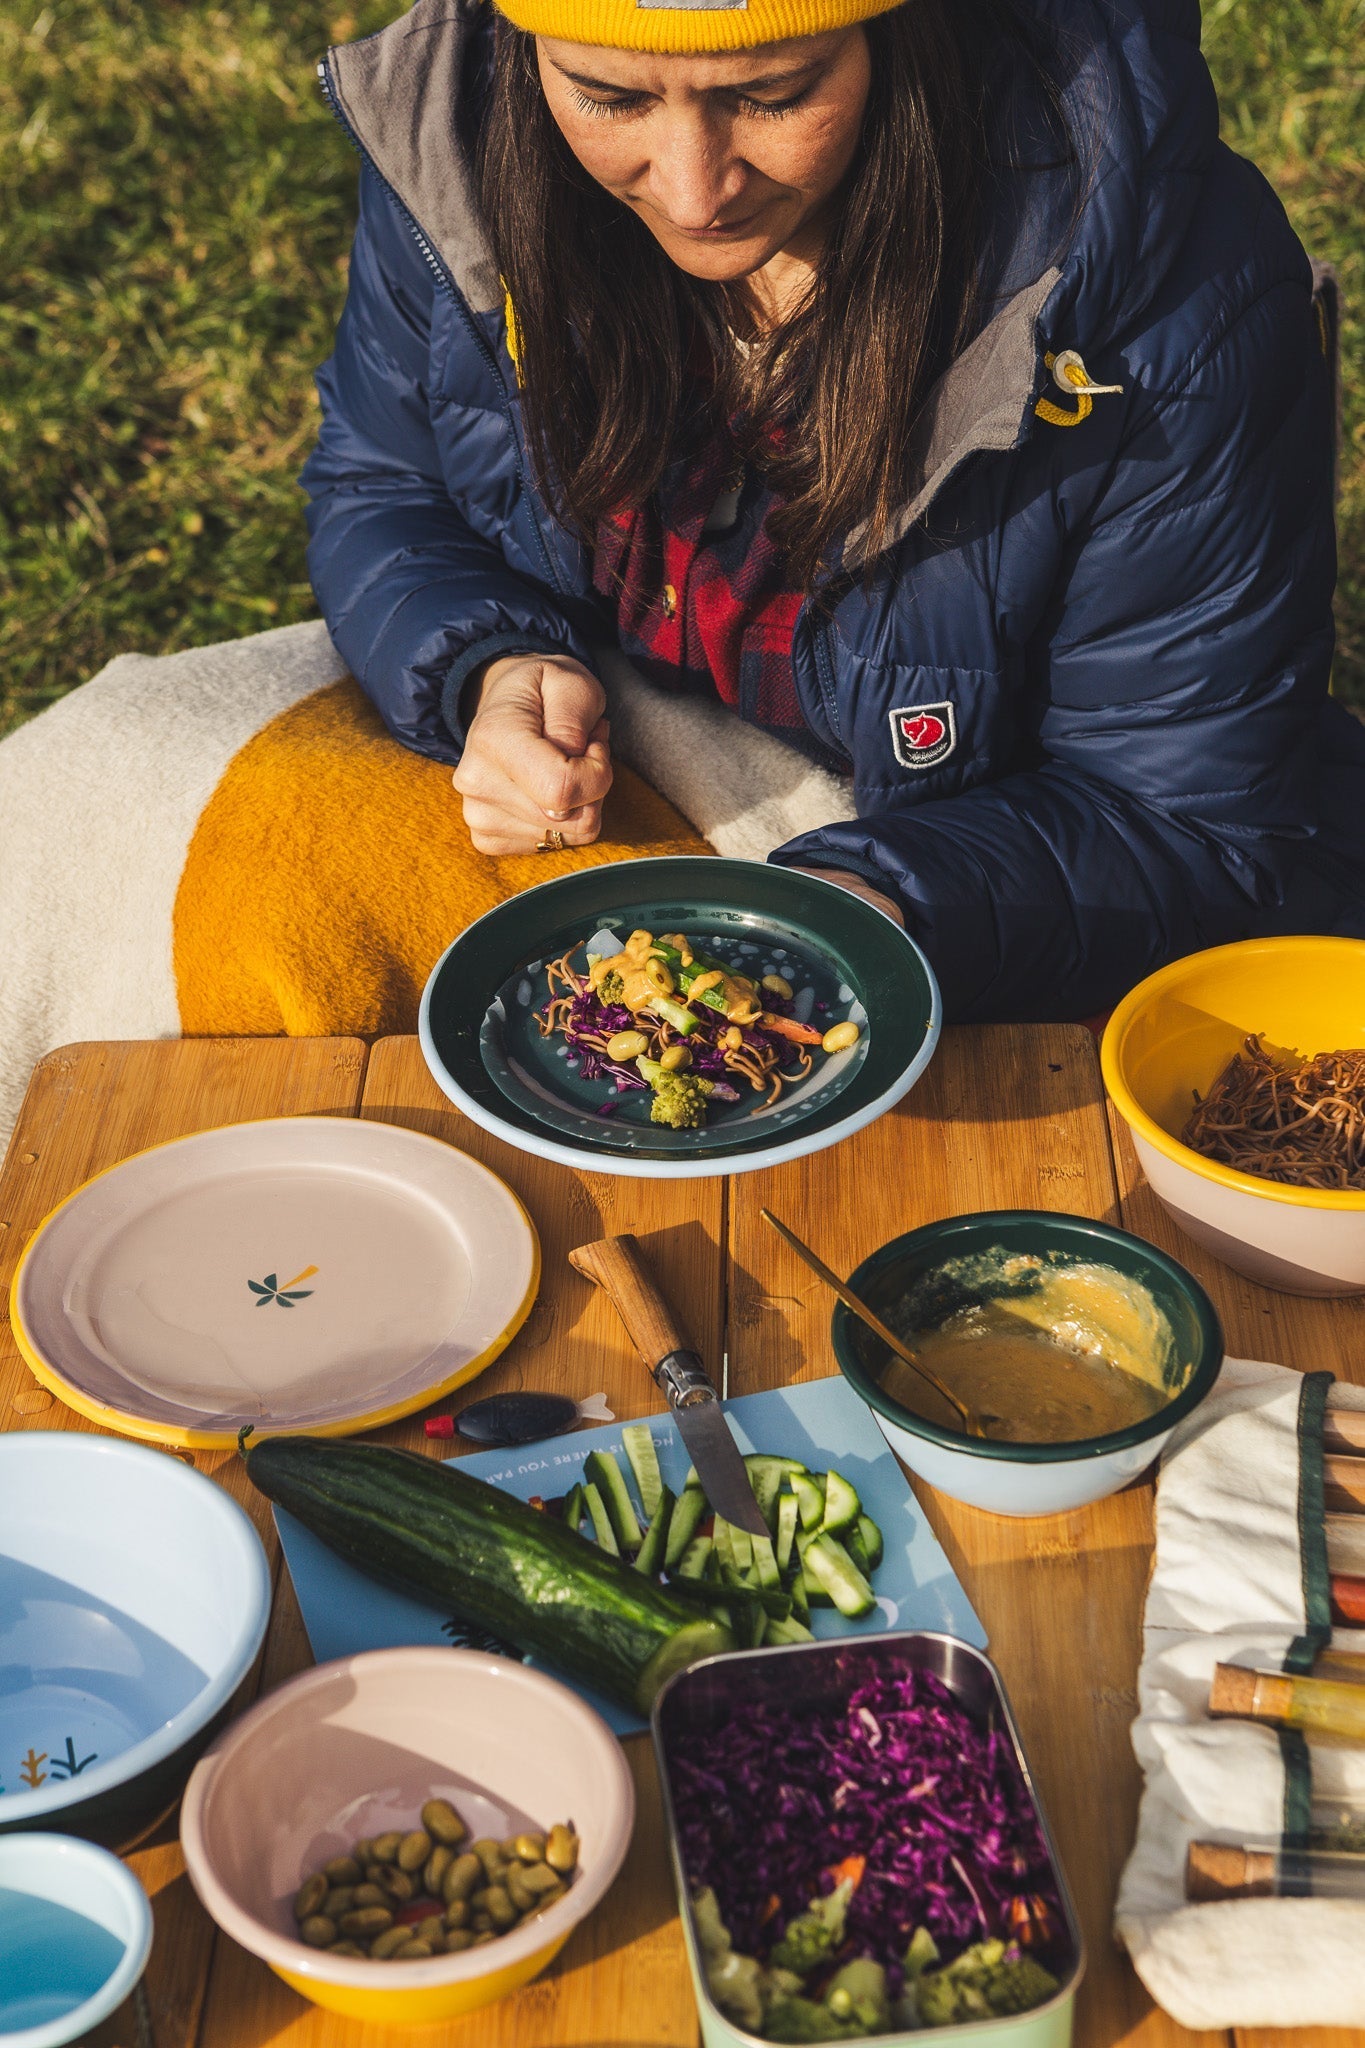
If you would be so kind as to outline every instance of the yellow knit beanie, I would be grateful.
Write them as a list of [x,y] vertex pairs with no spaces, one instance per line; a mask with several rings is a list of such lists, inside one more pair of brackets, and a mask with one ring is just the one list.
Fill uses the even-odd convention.
[[721,52],[744,49],[843,28],[890,10],[902,0],[495,0],[500,11],[523,31],[579,43],[656,53]]

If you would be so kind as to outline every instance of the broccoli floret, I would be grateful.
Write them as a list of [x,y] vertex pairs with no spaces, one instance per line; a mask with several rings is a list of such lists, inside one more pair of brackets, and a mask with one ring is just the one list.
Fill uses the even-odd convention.
[[856,2019],[841,2020],[831,2013],[826,2005],[801,1996],[792,1996],[775,2003],[768,2013],[764,2029],[765,2037],[772,2042],[792,2044],[825,2043],[857,2038],[867,2032]]
[[890,2018],[885,1968],[871,1958],[857,1958],[841,1966],[824,1989],[823,2001],[828,2011],[841,2021],[852,2020],[862,2034],[875,2034],[885,2030]]
[[914,1930],[903,1959],[903,1965],[907,1979],[917,1979],[939,1960],[939,1950],[927,1928],[921,1926]]
[[1007,1957],[1002,1942],[994,1939],[971,1947],[944,1969],[921,1977],[915,1988],[920,2019],[928,2027],[1027,2011],[1049,1999],[1058,1989],[1057,1980],[1030,1956]]
[[728,1953],[731,1948],[731,1937],[720,1916],[718,1901],[714,1889],[708,1886],[694,1894],[692,1899],[694,1923],[703,1954],[707,1958]]
[[717,2005],[744,2028],[754,2032],[762,2022],[764,2011],[763,1971],[757,1961],[734,1951],[728,1931],[721,1918],[714,1889],[707,1887],[693,1896],[693,1914],[709,1990]]
[[789,1923],[782,1938],[771,1951],[770,1962],[805,1977],[831,1958],[843,1940],[847,1908],[855,1886],[847,1878],[826,1896],[812,1900],[805,1913]]
[[689,1072],[664,1069],[658,1062],[640,1054],[635,1064],[654,1092],[651,1113],[651,1122],[678,1129],[697,1128],[704,1124],[706,1101],[713,1091],[714,1083]]
[[598,1000],[605,1005],[618,1005],[624,1002],[625,984],[622,976],[618,970],[612,969],[599,982],[594,992]]

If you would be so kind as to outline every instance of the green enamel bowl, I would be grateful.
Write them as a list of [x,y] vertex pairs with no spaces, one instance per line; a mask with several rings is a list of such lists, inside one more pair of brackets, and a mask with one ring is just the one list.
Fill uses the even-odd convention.
[[[1116,1492],[1155,1463],[1175,1428],[1192,1414],[1213,1388],[1224,1359],[1223,1333],[1216,1310],[1199,1282],[1178,1262],[1144,1240],[1105,1222],[1049,1211],[1007,1210],[956,1216],[924,1226],[887,1243],[856,1267],[847,1284],[894,1329],[908,1299],[929,1298],[952,1263],[998,1253],[1111,1267],[1149,1293],[1172,1333],[1165,1370],[1166,1404],[1138,1422],[1104,1435],[1058,1443],[1018,1443],[972,1437],[902,1406],[882,1385],[891,1357],[883,1342],[840,1302],[832,1314],[832,1343],[840,1367],[904,1465],[950,1497],[990,1512],[1020,1517],[1068,1512]],[[942,1308],[913,1326],[932,1327],[959,1303],[945,1287]]]
[[[906,1095],[933,1056],[942,1021],[938,985],[921,951],[895,921],[846,890],[806,873],[754,862],[687,856],[616,863],[562,877],[511,898],[470,926],[441,956],[424,990],[418,1026],[423,1053],[438,1087],[477,1125],[519,1148],[579,1169],[649,1178],[685,1178],[753,1170],[816,1152],[872,1122]],[[761,973],[771,966],[809,984],[830,1007],[822,1015],[867,1019],[855,1052],[820,1061],[807,1087],[786,1091],[778,1106],[713,1115],[700,1131],[674,1131],[649,1124],[640,1101],[621,1096],[609,1117],[595,1113],[609,1090],[574,1073],[556,1043],[543,1040],[533,1020],[547,993],[542,967],[606,929],[624,936],[637,928],[693,934]]]

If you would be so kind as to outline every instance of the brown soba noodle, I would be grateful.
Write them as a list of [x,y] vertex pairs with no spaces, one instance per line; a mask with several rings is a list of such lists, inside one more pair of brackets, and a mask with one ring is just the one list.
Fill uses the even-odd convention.
[[1300,1061],[1276,1062],[1255,1033],[1247,1038],[1202,1099],[1195,1090],[1195,1107],[1181,1134],[1183,1142],[1199,1153],[1249,1175],[1303,1188],[1323,1190],[1365,1190],[1365,1047],[1320,1053]]

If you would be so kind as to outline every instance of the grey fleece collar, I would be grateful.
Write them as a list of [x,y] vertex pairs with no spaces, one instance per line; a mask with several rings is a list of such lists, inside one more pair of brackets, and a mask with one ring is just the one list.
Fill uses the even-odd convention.
[[[326,71],[332,97],[359,144],[407,211],[427,248],[444,266],[473,313],[501,311],[503,292],[473,188],[472,172],[455,127],[468,26],[461,0],[419,0],[409,13],[370,38],[329,50]],[[927,400],[919,436],[919,487],[893,523],[886,544],[894,544],[923,514],[954,472],[974,453],[1007,451],[1018,445],[1028,430],[1039,370],[1038,321],[1061,273],[1054,266],[1010,299],[940,378]],[[848,569],[862,567],[867,532],[861,527],[850,534],[841,562]]]

